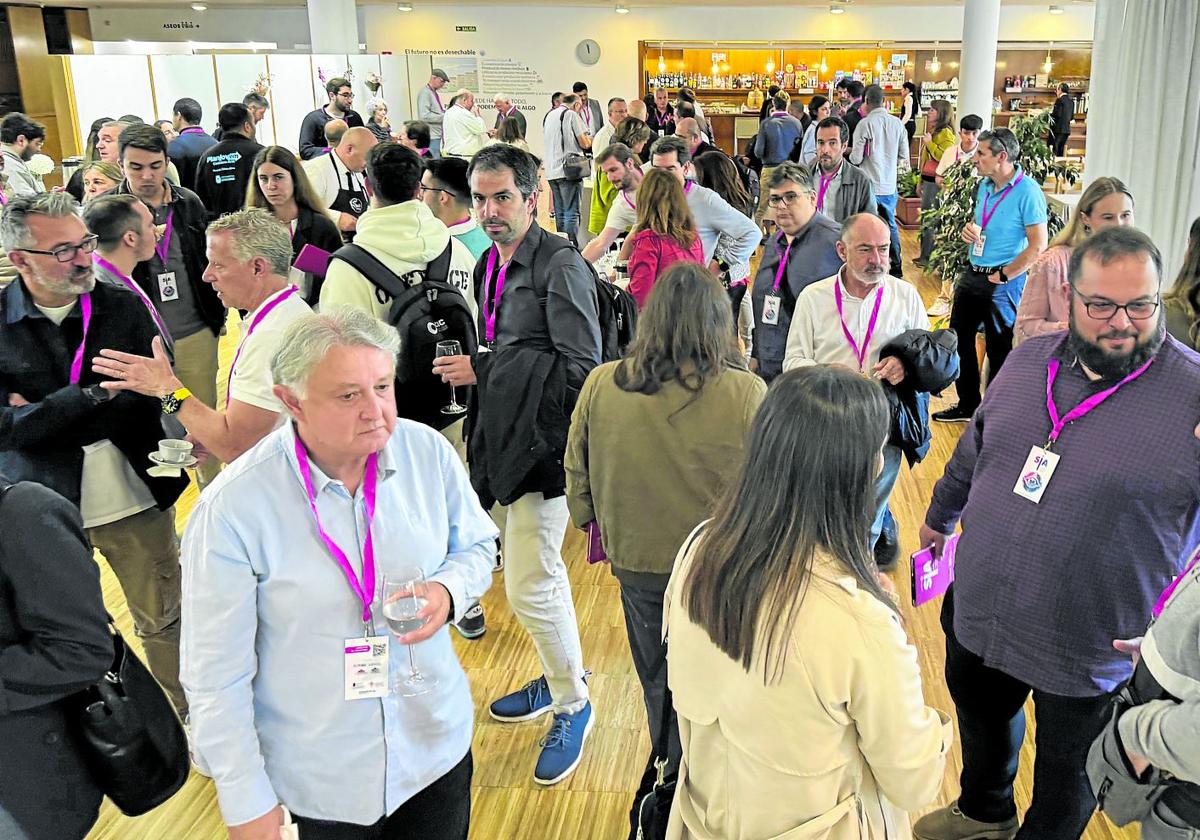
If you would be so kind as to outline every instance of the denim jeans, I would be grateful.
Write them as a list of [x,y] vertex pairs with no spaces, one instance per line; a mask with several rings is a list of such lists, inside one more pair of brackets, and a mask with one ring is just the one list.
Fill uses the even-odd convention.
[[885,445],[883,449],[883,467],[876,483],[876,510],[870,537],[870,545],[874,546],[880,535],[885,519],[889,500],[898,476],[903,456],[901,448],[891,445]]
[[441,158],[440,150],[442,141],[440,137],[431,137],[429,149],[432,158]]
[[891,216],[889,220],[891,236],[891,246],[893,253],[898,255],[901,253],[899,231],[895,216],[898,203],[898,193],[893,193],[889,195],[876,195],[876,201],[889,209]]
[[1077,840],[1082,834],[1097,804],[1084,767],[1090,746],[1110,718],[1112,694],[1085,697],[1067,697],[1043,692],[985,664],[981,658],[961,645],[953,633],[953,589],[943,604],[942,624],[946,634],[946,682],[956,706],[963,756],[959,808],[967,817],[984,822],[1001,822],[1017,815],[1013,791],[1025,730],[1024,703],[1032,692],[1036,713],[1036,756],[1034,765],[1032,802],[1017,836],[1018,840]]
[[540,493],[530,493],[521,497],[506,508],[502,538],[505,559],[504,578],[507,596],[512,610],[533,642],[547,680],[555,711],[573,713],[582,709],[588,700],[588,689],[583,681],[584,667],[578,624],[567,571],[560,551],[569,517],[565,496],[547,499]]
[[563,178],[549,181],[552,193],[555,217],[555,226],[558,231],[566,234],[572,243],[577,244],[577,234],[580,217],[580,206],[582,187],[582,181]]
[[[922,181],[920,185],[921,209],[923,214],[936,206],[939,187],[935,181]],[[920,259],[925,261],[929,259],[935,244],[933,231],[922,226],[920,237]]]

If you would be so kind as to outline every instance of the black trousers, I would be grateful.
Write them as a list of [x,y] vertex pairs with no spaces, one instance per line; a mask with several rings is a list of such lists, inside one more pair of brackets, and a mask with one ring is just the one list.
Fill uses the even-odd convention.
[[984,275],[969,271],[956,288],[950,316],[950,327],[957,335],[960,370],[957,386],[959,405],[965,410],[974,411],[981,402],[979,363],[976,354],[976,336],[981,326],[985,329],[986,355],[989,365],[989,383],[999,372],[1012,348],[1013,340],[1012,324],[1005,326],[995,309],[993,298],[995,287]]
[[1017,836],[1019,840],[1078,840],[1097,805],[1085,770],[1088,749],[1109,719],[1113,694],[1079,698],[1056,695],[1032,687],[1003,672],[987,667],[981,658],[962,646],[954,636],[952,596],[945,598],[942,621],[946,634],[946,682],[956,706],[963,758],[959,807],[967,817],[986,822],[1001,822],[1017,815],[1013,787],[1025,732],[1024,704],[1032,692],[1036,713],[1036,749],[1032,801]]
[[[667,672],[665,650],[662,644],[662,629],[665,589],[646,588],[620,582],[621,596],[627,634],[635,670],[641,685],[652,747],[659,742],[662,724],[663,707],[667,692]],[[670,729],[668,740],[669,772],[677,770],[681,752],[675,715],[672,710],[670,717]]]
[[1069,140],[1070,135],[1069,133],[1065,135],[1053,135],[1053,151],[1054,155],[1059,157],[1064,156],[1067,144]]
[[472,752],[468,751],[466,755],[454,768],[403,804],[391,814],[372,825],[367,825],[312,819],[293,814],[302,840],[466,840],[469,828],[471,803],[470,791],[473,768]]

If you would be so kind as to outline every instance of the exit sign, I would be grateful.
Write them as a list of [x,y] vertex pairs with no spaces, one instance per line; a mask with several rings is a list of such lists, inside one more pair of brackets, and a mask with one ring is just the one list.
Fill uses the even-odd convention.
[[476,26],[456,26],[455,29],[456,32],[476,32],[477,30]]

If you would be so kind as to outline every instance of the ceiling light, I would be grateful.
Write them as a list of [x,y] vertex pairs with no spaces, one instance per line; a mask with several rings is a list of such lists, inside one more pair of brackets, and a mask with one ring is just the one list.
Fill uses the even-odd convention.
[[[884,68],[881,51],[880,53],[877,53],[877,59],[875,65],[875,72],[878,74],[882,74]],[[879,46],[880,51],[882,48],[882,43]]]
[[765,68],[767,74],[770,74],[774,72],[775,68],[773,53],[773,45],[769,45],[769,52]]
[[938,56],[938,50],[939,42],[935,41],[935,53],[933,58],[929,65],[929,69],[932,74],[936,74],[941,70],[941,65]]
[[823,43],[821,57],[820,70],[821,74],[825,74],[828,72],[828,68],[825,57],[825,46]]
[[841,6],[835,5],[831,5],[829,8],[829,13],[836,15],[844,14],[845,8]]
[[207,5],[200,3],[191,3],[191,9],[197,12],[203,12],[207,10]]
[[666,63],[664,57],[662,53],[662,43],[660,42],[659,54],[657,68],[660,75],[666,72]]
[[402,12],[409,12],[413,11],[413,7],[411,3],[402,2],[397,4],[397,11]]
[[1055,5],[1050,5],[1048,9],[1048,13],[1055,15],[1060,15],[1064,14],[1064,10],[1061,6]]
[[618,14],[628,14],[630,10],[627,6],[621,5],[620,4],[615,7],[615,12]]

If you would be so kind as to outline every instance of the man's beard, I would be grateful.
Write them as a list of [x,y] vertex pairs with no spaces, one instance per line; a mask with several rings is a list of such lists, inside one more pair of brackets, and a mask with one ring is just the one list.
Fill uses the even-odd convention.
[[47,277],[37,266],[31,265],[32,271],[37,283],[48,291],[57,295],[81,295],[92,291],[96,283],[91,266],[76,267],[67,278],[59,279]]
[[1132,337],[1135,343],[1133,348],[1127,353],[1113,353],[1106,350],[1097,343],[1092,343],[1078,332],[1073,308],[1068,319],[1070,328],[1066,348],[1077,357],[1082,364],[1105,380],[1122,379],[1154,357],[1162,347],[1167,333],[1165,321],[1160,311],[1153,333],[1144,338],[1134,330],[1120,330],[1108,329],[1097,338]]
[[32,145],[27,145],[21,152],[20,157],[23,162],[29,162],[37,152]]

